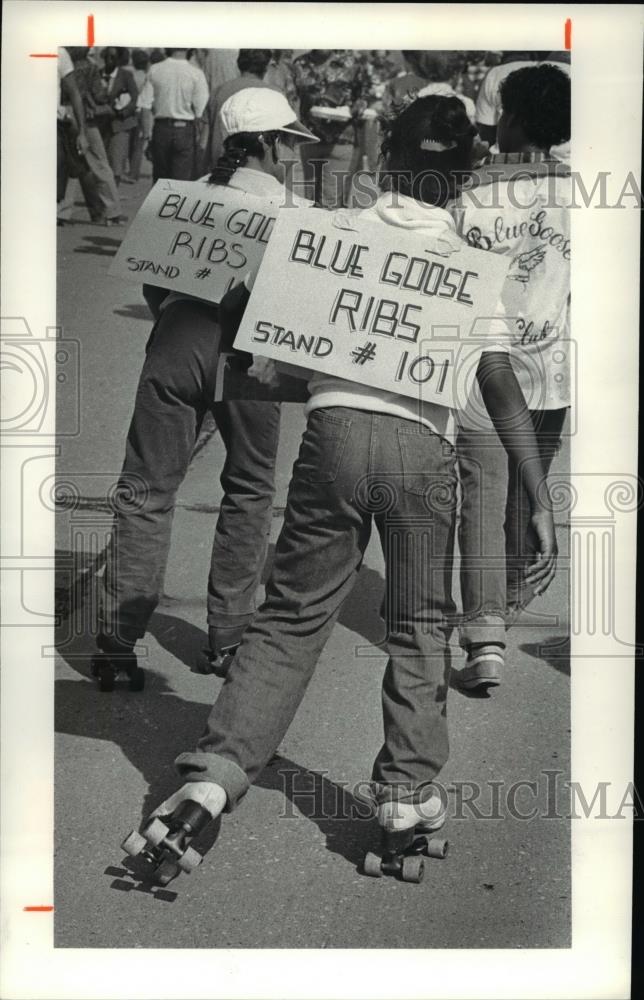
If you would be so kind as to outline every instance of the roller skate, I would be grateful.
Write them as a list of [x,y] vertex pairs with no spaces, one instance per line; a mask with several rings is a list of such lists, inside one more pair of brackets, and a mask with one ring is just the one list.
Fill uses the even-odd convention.
[[499,644],[492,643],[488,644],[473,644],[468,651],[466,665],[458,673],[457,678],[459,687],[463,690],[480,692],[485,693],[489,688],[501,685],[501,671],[504,665],[504,647]]
[[241,641],[242,634],[246,628],[245,624],[234,628],[225,628],[209,627],[209,648],[201,650],[197,657],[195,665],[195,672],[202,674],[213,674],[222,678],[226,677]]
[[141,856],[152,865],[153,881],[162,886],[166,886],[182,871],[188,873],[194,870],[203,861],[203,856],[189,845],[191,840],[201,832],[212,818],[211,813],[198,803],[191,800],[183,800],[169,817],[155,817],[146,826],[141,834],[135,831],[130,832],[120,846],[129,856],[136,857]]
[[424,856],[440,859],[447,857],[448,840],[434,835],[444,826],[446,811],[439,798],[435,796],[428,802],[417,804],[392,801],[381,804],[378,810],[378,818],[381,828],[381,847],[378,853],[369,851],[365,856],[363,864],[364,875],[380,878],[386,875],[395,877],[404,882],[419,883],[424,879]]
[[103,692],[112,692],[119,674],[125,674],[128,678],[130,691],[143,691],[145,683],[145,675],[143,669],[138,666],[137,659],[134,653],[134,644],[129,644],[118,640],[110,636],[99,636],[97,642],[100,651],[92,656],[91,667],[91,674],[97,679],[99,690]]

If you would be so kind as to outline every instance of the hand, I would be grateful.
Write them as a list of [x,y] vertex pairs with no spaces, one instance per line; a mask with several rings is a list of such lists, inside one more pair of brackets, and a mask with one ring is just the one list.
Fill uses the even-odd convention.
[[78,152],[81,156],[85,156],[89,148],[89,144],[87,136],[85,131],[79,131],[77,138],[77,148]]
[[528,540],[538,552],[536,559],[526,570],[525,577],[526,582],[533,590],[536,597],[546,591],[555,576],[558,549],[553,518],[550,511],[542,509],[532,515],[528,529]]
[[355,119],[359,119],[367,108],[368,104],[366,100],[362,99],[358,99],[352,104],[351,109],[351,116]]
[[280,381],[278,372],[274,360],[259,356],[253,356],[253,361],[251,365],[247,370],[247,374],[256,379],[262,384],[268,386],[277,387]]
[[227,797],[223,788],[214,782],[208,781],[187,782],[176,792],[158,806],[151,814],[150,818],[158,816],[162,817],[171,815],[182,802],[189,800],[199,803],[210,814],[213,819],[220,815],[227,803]]
[[482,163],[489,154],[490,144],[482,139],[477,135],[474,139],[471,155],[474,165],[478,165]]

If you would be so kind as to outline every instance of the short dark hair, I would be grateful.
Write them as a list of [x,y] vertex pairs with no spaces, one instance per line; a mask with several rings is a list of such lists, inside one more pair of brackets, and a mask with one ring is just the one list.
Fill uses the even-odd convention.
[[261,50],[240,49],[237,61],[238,70],[242,73],[247,72],[262,78],[265,74],[272,57],[272,50]]
[[135,69],[146,70],[150,63],[150,55],[145,49],[139,48],[134,48],[132,51],[132,62]]
[[464,53],[451,50],[440,51],[426,50],[407,50],[402,52],[405,59],[417,74],[429,82],[443,82],[448,80],[464,68]]
[[431,205],[443,206],[456,195],[459,181],[472,168],[472,146],[476,130],[469,120],[463,102],[457,97],[431,95],[414,100],[402,110],[394,105],[391,114],[382,120],[384,137],[380,148],[384,164],[381,177],[385,189],[395,190]]
[[500,95],[503,112],[514,117],[523,130],[528,140],[540,149],[547,150],[570,139],[571,125],[571,91],[570,78],[563,70],[552,64],[543,64],[521,68],[509,74],[500,84]]

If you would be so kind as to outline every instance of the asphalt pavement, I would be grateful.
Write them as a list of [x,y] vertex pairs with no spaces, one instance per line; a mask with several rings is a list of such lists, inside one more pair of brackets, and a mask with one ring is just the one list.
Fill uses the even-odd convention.
[[[75,223],[58,230],[58,322],[80,349],[80,378],[59,392],[59,420],[64,424],[79,406],[79,433],[61,438],[58,477],[74,485],[79,500],[74,509],[60,509],[57,526],[59,627],[56,690],[55,944],[64,948],[567,948],[571,941],[570,823],[565,819],[570,737],[566,525],[557,526],[562,568],[552,587],[509,633],[505,682],[488,697],[465,696],[455,685],[448,696],[451,756],[440,778],[449,799],[447,858],[428,861],[422,885],[365,878],[358,869],[365,851],[378,843],[375,821],[363,818],[359,792],[381,742],[380,685],[386,659],[380,650],[385,628],[378,614],[384,588],[382,551],[373,538],[357,583],[328,642],[302,705],[275,758],[235,812],[204,834],[199,844],[207,853],[201,868],[159,890],[142,881],[140,867],[123,853],[119,843],[178,782],[171,763],[179,752],[194,747],[222,681],[190,671],[197,652],[205,643],[205,590],[212,537],[221,493],[218,479],[224,452],[214,425],[206,426],[179,497],[163,598],[138,653],[148,675],[144,693],[100,693],[89,673],[97,585],[110,524],[108,494],[120,471],[126,434],[151,321],[138,286],[109,277],[107,269],[125,229],[90,226],[84,207],[77,205]],[[300,404],[284,404],[273,534],[277,538],[291,469],[304,423]],[[148,177],[123,190],[125,213],[132,216],[150,186]],[[566,471],[569,452],[567,445],[555,459],[555,471]],[[453,647],[454,669],[463,665],[462,653]]]

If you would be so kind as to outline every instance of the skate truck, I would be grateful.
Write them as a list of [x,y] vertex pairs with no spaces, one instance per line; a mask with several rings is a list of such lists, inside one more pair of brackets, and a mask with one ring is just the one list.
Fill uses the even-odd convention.
[[363,873],[368,876],[378,878],[385,876],[392,876],[404,882],[419,883],[424,879],[424,855],[432,858],[445,859],[448,849],[448,840],[432,835],[435,829],[421,825],[398,831],[382,830],[381,848],[379,853],[368,851],[363,862]]
[[186,800],[180,804],[170,816],[162,818],[156,817],[149,821],[141,833],[132,831],[121,844],[122,849],[131,857],[141,857],[151,865],[152,880],[162,886],[167,886],[181,871],[189,873],[200,865],[204,857],[189,844],[205,827],[212,817],[201,805],[191,800]]

